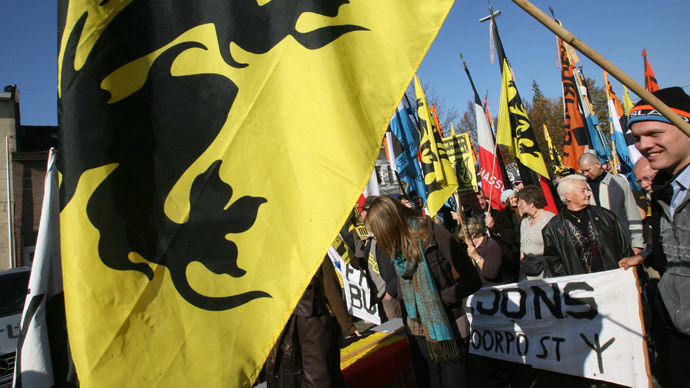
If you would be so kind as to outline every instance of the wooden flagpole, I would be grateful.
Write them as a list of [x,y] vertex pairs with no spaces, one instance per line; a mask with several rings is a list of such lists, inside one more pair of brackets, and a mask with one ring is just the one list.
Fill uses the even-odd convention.
[[651,93],[631,78],[616,66],[586,44],[578,39],[571,33],[561,26],[528,0],[511,0],[516,4],[559,37],[586,56],[614,77],[620,82],[646,101],[687,135],[690,137],[690,124],[686,122],[678,115]]

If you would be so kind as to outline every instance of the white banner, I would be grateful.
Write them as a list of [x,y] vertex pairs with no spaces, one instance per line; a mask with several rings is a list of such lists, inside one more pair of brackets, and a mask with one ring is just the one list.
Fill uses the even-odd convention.
[[536,368],[620,384],[633,387],[651,387],[636,279],[632,270],[617,269],[598,273],[529,281],[499,286],[482,288],[469,298],[467,303],[471,325],[470,353],[520,363],[529,364]]
[[373,291],[369,287],[368,281],[364,272],[356,269],[349,264],[344,262],[336,250],[331,246],[328,251],[329,256],[335,267],[341,279],[346,299],[346,303],[350,314],[366,321],[380,325],[381,321],[377,303],[372,303],[374,295]]

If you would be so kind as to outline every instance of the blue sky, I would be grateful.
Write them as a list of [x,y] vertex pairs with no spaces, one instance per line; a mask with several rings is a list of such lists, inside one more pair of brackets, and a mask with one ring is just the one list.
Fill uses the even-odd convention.
[[1,0],[0,5],[0,14],[2,18],[0,29],[2,58],[0,62],[0,87],[16,84],[20,92],[20,104],[21,124],[26,125],[57,125],[57,1],[23,0]]
[[[620,1],[602,0],[556,1],[532,0],[533,4],[549,15],[548,6],[553,7],[556,16],[571,33],[597,51],[639,83],[644,84],[642,50],[644,45],[660,87],[681,86],[690,94],[690,51],[685,46],[690,35],[686,27],[690,13],[690,0],[659,0],[652,2],[637,0]],[[457,1],[417,72],[422,84],[431,86],[438,96],[457,106],[461,115],[466,107],[466,101],[474,98],[458,53],[463,53],[481,98],[488,89],[491,114],[497,114],[501,79],[497,61],[491,65],[489,50],[489,22],[479,23],[479,19],[490,14],[487,1]],[[562,88],[554,34],[511,1],[505,0],[493,1],[491,5],[502,13],[497,19],[500,36],[516,77],[516,83],[523,100],[528,101],[532,98],[531,80],[536,80],[544,94],[549,97],[560,97]],[[595,78],[596,85],[603,86],[603,70],[583,55],[579,55],[585,76]],[[622,99],[623,89],[619,82],[609,76],[616,94]]]
[[[618,1],[606,0],[555,1],[533,0],[533,4],[548,13],[548,5],[553,6],[556,15],[573,34],[599,52],[638,82],[643,83],[642,47],[646,46],[653,69],[661,87],[682,86],[690,93],[690,51],[687,47],[688,39],[687,21],[690,16],[690,0],[658,0],[652,3],[639,0]],[[21,120],[23,125],[57,125],[56,87],[57,25],[57,2],[33,0],[0,0],[0,14],[4,16],[0,26],[2,57],[0,64],[0,87],[16,83],[20,91]],[[457,0],[418,71],[422,83],[434,89],[434,93],[463,112],[468,99],[474,98],[459,57],[459,52],[463,52],[479,92],[482,96],[488,90],[492,113],[496,114],[500,90],[500,78],[498,66],[489,62],[489,24],[477,21],[488,14],[488,3],[483,1]],[[497,21],[507,56],[513,66],[522,100],[531,100],[531,80],[536,80],[547,97],[560,97],[561,87],[554,35],[510,0],[494,0],[491,5],[502,12]],[[597,85],[603,85],[602,69],[580,55],[585,76],[595,78]],[[624,93],[620,84],[612,79],[613,86],[619,97]]]

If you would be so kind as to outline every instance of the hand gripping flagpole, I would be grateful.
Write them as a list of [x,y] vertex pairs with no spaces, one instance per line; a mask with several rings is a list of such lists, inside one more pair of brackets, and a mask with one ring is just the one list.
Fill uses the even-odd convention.
[[666,105],[646,89],[631,78],[616,66],[586,44],[575,37],[571,33],[549,17],[537,7],[527,0],[511,0],[516,4],[559,37],[586,56],[646,101],[687,135],[690,137],[690,124],[686,122]]

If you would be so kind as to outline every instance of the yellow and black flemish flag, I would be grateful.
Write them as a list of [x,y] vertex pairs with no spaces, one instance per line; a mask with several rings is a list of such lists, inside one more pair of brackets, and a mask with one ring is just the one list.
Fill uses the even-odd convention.
[[512,72],[504,52],[495,21],[494,22],[494,36],[499,64],[501,66],[502,82],[497,133],[497,142],[508,147],[510,153],[514,155],[522,164],[545,178],[550,178],[533,129],[516,87]]
[[458,189],[458,183],[452,166],[445,149],[440,135],[437,129],[418,77],[415,74],[415,91],[417,103],[417,110],[421,135],[420,148],[421,162],[427,194],[427,203],[428,215],[433,217],[449,198]]
[[66,308],[71,350],[81,384],[86,387],[175,386],[250,387],[262,363],[370,177],[383,135],[398,102],[451,6],[453,0],[362,0],[106,1],[60,0],[58,71],[60,145],[62,250]]

